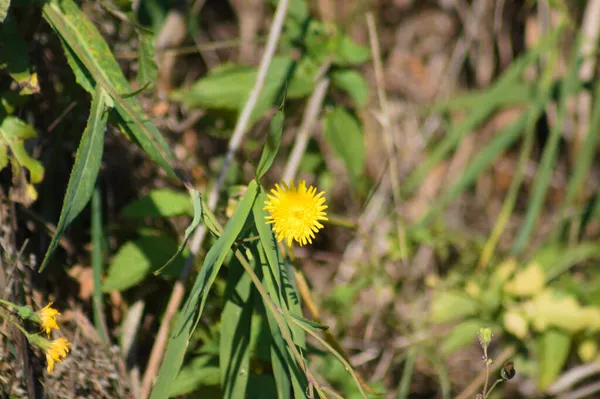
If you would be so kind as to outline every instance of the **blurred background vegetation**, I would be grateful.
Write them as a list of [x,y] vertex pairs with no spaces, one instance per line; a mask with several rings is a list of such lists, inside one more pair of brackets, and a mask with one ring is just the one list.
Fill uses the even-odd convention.
[[[359,384],[333,354],[308,336],[306,354],[311,372],[326,386],[345,398],[474,398],[482,389],[486,369],[476,335],[481,327],[490,327],[495,335],[488,350],[494,382],[504,362],[514,360],[517,377],[500,385],[490,397],[553,397],[567,399],[600,397],[598,341],[600,334],[600,215],[598,145],[600,126],[600,86],[597,48],[600,31],[600,0],[288,0],[100,0],[0,0],[0,297],[13,298],[41,307],[51,299],[63,313],[64,332],[73,343],[72,353],[52,375],[43,374],[44,365],[0,325],[0,387],[4,397],[147,398],[163,355],[170,327],[220,230],[232,215],[252,178],[284,95],[284,118],[279,151],[262,182],[267,189],[279,181],[300,178],[326,192],[330,221],[312,245],[294,249],[292,260],[305,318],[319,322],[314,329],[343,355],[359,376]],[[230,297],[226,267],[216,277],[198,326],[190,338],[184,362],[169,391],[173,397],[278,397],[272,386],[272,363],[260,329],[249,330],[251,377],[243,394],[222,383],[224,319]],[[246,103],[262,74],[265,82],[251,109]],[[273,57],[263,57],[271,40],[276,45]]]

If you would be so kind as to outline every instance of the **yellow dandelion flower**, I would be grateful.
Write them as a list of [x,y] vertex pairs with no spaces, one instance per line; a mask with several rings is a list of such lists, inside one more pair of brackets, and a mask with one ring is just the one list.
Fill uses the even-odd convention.
[[60,330],[60,329],[57,323],[56,317],[62,314],[50,306],[54,303],[50,301],[50,303],[38,312],[39,319],[39,323],[42,331],[45,331],[49,338],[52,329]]
[[292,180],[288,184],[284,183],[275,185],[275,189],[270,190],[272,194],[267,194],[269,200],[265,202],[264,210],[267,210],[271,215],[266,217],[267,224],[273,224],[273,230],[279,243],[285,238],[288,246],[291,246],[293,240],[297,241],[301,246],[312,242],[317,232],[324,227],[319,221],[328,220],[324,211],[328,208],[325,204],[324,192],[317,194],[317,188],[310,186],[307,189],[306,181],[300,180],[296,189]]
[[66,338],[59,338],[50,342],[46,349],[47,369],[48,373],[51,373],[53,370],[56,362],[62,362],[67,355],[70,349],[69,348],[70,344]]

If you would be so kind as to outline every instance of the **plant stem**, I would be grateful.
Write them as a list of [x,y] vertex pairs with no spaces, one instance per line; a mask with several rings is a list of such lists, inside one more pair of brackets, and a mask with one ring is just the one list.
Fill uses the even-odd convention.
[[4,300],[0,299],[0,304],[3,304],[12,308],[16,308],[19,307],[11,302]]
[[488,383],[489,377],[489,367],[490,363],[488,357],[487,351],[487,347],[485,345],[484,347],[484,360],[486,368],[486,372],[484,386],[482,395],[483,395],[485,399],[486,395]]
[[488,393],[486,395],[484,392],[484,399],[488,398],[491,393],[495,388],[497,385],[503,381],[503,379],[499,378],[501,379],[496,380],[494,384],[491,387]]

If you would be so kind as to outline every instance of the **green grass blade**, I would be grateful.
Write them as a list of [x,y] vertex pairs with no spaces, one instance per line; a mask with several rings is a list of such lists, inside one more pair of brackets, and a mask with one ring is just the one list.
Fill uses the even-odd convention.
[[103,266],[103,243],[104,235],[102,221],[102,207],[100,190],[97,186],[93,192],[92,196],[91,211],[91,240],[92,244],[91,257],[91,261],[93,272],[93,314],[94,324],[99,334],[100,338],[105,345],[109,344],[107,328],[104,317],[102,284]]
[[[143,150],[171,176],[175,176],[174,161],[167,144],[164,138],[158,130],[143,114],[141,106],[135,97],[124,97],[133,91],[104,39],[92,23],[72,0],[55,0],[46,2],[43,8],[43,16],[60,37],[62,42],[65,46],[67,55],[72,58],[70,64],[74,70],[79,83],[85,88],[89,90],[89,80],[90,76],[98,85],[104,88],[113,99],[118,116],[116,122],[129,136],[134,137]],[[87,72],[81,71],[82,65]]]
[[243,269],[239,262],[235,258],[228,266],[227,286],[225,294],[225,303],[221,316],[221,324],[219,346],[221,385],[224,393],[223,398],[232,399],[245,397],[250,371],[250,345],[252,321],[252,315],[254,308],[252,282],[250,277]]
[[[261,189],[253,210],[254,218],[261,243],[260,251],[264,251],[263,273],[266,289],[276,306],[290,314],[297,314],[301,317],[301,310],[299,302],[299,292],[287,282],[287,266],[280,251],[270,226],[265,223],[265,217],[269,214],[263,209],[266,196]],[[295,396],[303,395],[307,385],[306,377],[287,350],[279,328],[270,312],[266,312],[278,357],[284,353]],[[291,332],[292,340],[299,348],[305,348],[305,335],[303,330],[297,326],[286,324]]]
[[67,227],[84,208],[90,200],[101,164],[104,145],[104,134],[106,129],[108,118],[107,108],[111,100],[99,85],[94,94],[89,119],[80,142],[66,192],[57,228],[38,272],[43,271],[48,264],[49,260],[57,246],[62,235]]
[[418,221],[414,228],[418,228],[427,223],[431,218],[437,214],[451,201],[470,186],[486,168],[487,168],[508,148],[518,139],[527,122],[528,114],[526,113],[510,125],[506,127],[500,132],[496,136],[485,148],[481,150],[471,162],[469,162],[465,170],[458,174],[459,177],[442,196],[439,200],[434,203],[428,210],[426,214]]
[[528,120],[524,139],[521,148],[517,168],[498,217],[481,253],[478,265],[479,270],[485,268],[495,249],[513,212],[526,169],[527,163],[530,158],[533,147],[535,136],[535,127],[543,109],[541,103],[533,107]]
[[189,341],[189,337],[195,328],[204,308],[209,291],[216,278],[220,268],[231,247],[242,230],[248,216],[255,201],[258,190],[258,183],[254,179],[248,186],[245,196],[238,205],[234,213],[227,223],[221,236],[208,252],[205,258],[203,266],[183,307],[175,322],[162,364],[160,368],[154,388],[151,395],[151,399],[163,399],[168,397],[170,386],[180,369]]
[[[276,383],[278,398],[282,399],[290,397],[290,387],[291,389],[290,377],[293,373],[295,368],[294,361],[288,353],[283,336],[271,312],[265,310],[265,314],[270,331],[272,340],[271,357],[274,378]],[[281,292],[270,269],[270,262],[268,262],[262,244],[257,246],[255,252],[261,264],[263,281],[266,289],[275,306],[282,309],[282,303]],[[256,210],[260,197],[259,197],[253,209]],[[291,327],[286,324],[286,328]]]
[[[563,79],[560,90],[560,100],[555,122],[551,128],[549,136],[543,152],[541,161],[536,176],[525,219],[511,250],[513,254],[518,254],[524,250],[534,230],[543,207],[558,154],[558,151],[563,129],[563,122],[565,119],[567,111],[567,101],[570,95],[576,92],[581,86],[578,78],[579,64],[579,56],[574,53],[569,69],[565,78]],[[551,52],[551,57],[547,64],[550,69],[553,64],[553,60],[557,55],[557,48]]]
[[557,229],[558,233],[564,231],[567,215],[570,209],[574,209],[575,203],[580,200],[579,195],[581,194],[582,186],[589,173],[594,157],[596,150],[596,145],[600,131],[600,80],[596,81],[593,97],[595,99],[592,111],[592,118],[584,141],[578,154],[572,177],[569,182],[566,195],[560,212],[561,216],[561,228]]
[[[502,106],[508,105],[504,99],[512,97],[512,91],[516,85],[523,84],[522,79],[523,72],[532,63],[538,59],[539,55],[552,48],[563,29],[559,26],[545,38],[536,47],[514,62],[482,98],[475,108],[471,110],[468,117],[456,127],[451,129],[443,140],[433,149],[428,157],[410,174],[402,185],[402,195],[408,195],[418,187],[433,167],[447,157],[449,153],[455,149],[459,143],[479,125],[490,117],[490,115]],[[517,102],[522,103],[520,97]]]
[[283,108],[284,104],[283,101],[279,109],[275,114],[270,122],[269,131],[266,141],[256,172],[257,181],[261,179],[271,166],[279,149],[284,123],[284,115]]
[[398,387],[398,392],[397,399],[408,399],[410,392],[410,386],[412,381],[417,354],[417,348],[412,348],[408,351],[400,383]]

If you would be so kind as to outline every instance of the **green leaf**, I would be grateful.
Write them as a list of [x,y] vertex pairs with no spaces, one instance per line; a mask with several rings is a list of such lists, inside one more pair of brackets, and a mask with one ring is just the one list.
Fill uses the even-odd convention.
[[270,168],[279,149],[283,130],[284,120],[283,101],[280,108],[273,117],[270,123],[269,132],[256,172],[256,177],[259,181]]
[[246,194],[237,207],[233,215],[227,223],[222,234],[206,255],[203,266],[183,307],[175,322],[165,354],[154,388],[151,395],[151,399],[163,399],[168,395],[170,387],[180,368],[189,342],[189,338],[195,328],[204,308],[209,291],[216,278],[222,264],[242,229],[251,210],[257,195],[258,185],[254,179],[248,186]]
[[8,13],[8,10],[10,6],[10,0],[0,0],[0,23],[6,22],[5,21],[6,17]]
[[[213,69],[205,76],[194,83],[191,87],[173,92],[171,98],[175,101],[181,102],[191,108],[203,108],[229,110],[239,112],[244,107],[256,80],[257,74],[257,68],[229,64]],[[295,62],[291,57],[281,56],[275,56],[270,64],[266,81],[253,112],[253,120],[260,118],[275,102],[286,85],[287,80],[292,78],[291,74],[294,70]],[[291,98],[296,98],[307,93],[288,91],[287,96]],[[293,78],[288,86],[292,86],[294,82]],[[310,84],[307,91],[310,92]]]
[[37,199],[37,193],[33,185],[41,181],[44,175],[44,169],[42,164],[37,160],[29,156],[24,146],[24,140],[35,138],[37,135],[35,129],[18,118],[13,116],[7,116],[0,120],[0,170],[6,167],[10,161],[13,167],[13,174],[21,174],[20,168],[28,168],[30,175],[30,181],[32,184],[26,184],[26,195],[30,201]]
[[[512,249],[512,254],[518,254],[526,248],[529,238],[533,232],[540,216],[544,205],[559,152],[560,142],[563,132],[564,121],[568,116],[568,103],[573,95],[580,87],[579,75],[580,65],[580,53],[574,50],[569,68],[566,75],[563,79],[560,86],[560,98],[558,102],[558,111],[556,114],[556,123],[552,124],[548,138],[546,141],[539,166],[533,184],[532,194],[528,200],[528,206],[526,215]],[[558,49],[554,49],[549,55],[553,59],[558,59]]]
[[197,190],[193,189],[190,191],[192,199],[194,216],[192,222],[186,229],[184,234],[184,238],[177,250],[173,255],[164,265],[154,272],[155,276],[161,272],[166,268],[170,266],[183,252],[192,234],[201,222],[202,216],[202,206],[200,194]]
[[571,338],[567,333],[552,329],[547,331],[537,338],[536,342],[538,349],[538,365],[539,369],[538,376],[538,387],[543,391],[556,379],[566,362],[570,350],[571,342]]
[[[433,167],[437,165],[469,134],[476,130],[478,126],[486,121],[498,109],[507,105],[504,99],[515,97],[511,95],[515,85],[523,84],[522,75],[527,67],[538,60],[539,56],[555,46],[556,41],[560,36],[561,29],[555,29],[532,50],[513,62],[503,74],[486,92],[474,108],[470,110],[467,118],[451,128],[443,140],[432,149],[426,159],[422,161],[416,169],[405,179],[401,191],[405,196],[417,189]],[[515,103],[522,104],[524,99],[520,98]],[[533,92],[530,101],[535,99]]]
[[154,37],[147,33],[140,31],[138,34],[138,70],[137,81],[140,87],[143,87],[149,84],[154,85],[157,80],[158,71],[157,66],[154,60],[155,52],[154,41]]
[[[20,94],[24,95],[36,93],[40,91],[37,74],[31,72],[30,62],[27,50],[27,44],[23,38],[19,35],[17,28],[17,22],[11,14],[0,26],[0,70],[6,70],[11,77],[16,81],[21,89]],[[0,0],[0,19],[4,20],[7,14],[2,15],[2,10],[4,6],[8,7],[10,3],[2,4],[5,0]]]
[[[134,241],[130,241],[121,246],[109,265],[107,275],[103,285],[103,292],[109,292],[114,290],[123,291],[128,289],[139,283],[155,270],[162,266],[177,249],[177,242],[173,239],[164,235],[158,236],[148,236],[142,237]],[[172,268],[168,275],[177,277],[184,264],[185,260],[184,256],[178,255],[173,261]]]
[[290,316],[300,322],[307,328],[314,331],[325,331],[329,329],[329,326],[321,324],[321,323],[311,320],[305,318],[294,314],[290,314]]
[[[169,392],[169,397],[174,397],[184,395],[204,388],[202,397],[212,398],[223,397],[219,388],[220,382],[220,371],[218,359],[211,355],[201,355],[194,358],[185,366],[181,370],[173,383]],[[197,392],[198,396],[201,393]]]
[[45,269],[64,231],[84,208],[90,200],[101,164],[104,145],[104,138],[108,117],[108,108],[110,100],[103,89],[98,86],[94,94],[89,118],[81,139],[69,180],[57,228],[39,270],[40,273]]
[[336,49],[334,62],[335,64],[344,66],[361,64],[369,60],[371,55],[368,47],[356,43],[347,35],[344,34],[340,37],[337,49]]
[[410,392],[410,386],[413,378],[414,368],[418,351],[416,347],[411,347],[408,351],[400,383],[398,387],[397,399],[408,399]]
[[480,304],[475,300],[471,298],[462,292],[458,291],[437,291],[432,299],[431,308],[431,314],[432,320],[436,323],[444,323],[459,319],[476,314],[480,308]]
[[[269,214],[263,209],[266,196],[262,188],[253,209],[255,225],[259,234],[261,245],[257,250],[261,261],[264,284],[270,297],[276,306],[291,315],[301,317],[302,313],[300,299],[293,272],[284,259],[280,251],[270,226],[265,223],[265,217]],[[279,392],[279,398],[286,398],[287,391],[283,392],[289,384],[290,376],[293,390],[295,397],[303,397],[308,383],[305,376],[284,341],[282,333],[272,314],[266,311],[267,319],[273,340],[272,359],[276,384]],[[291,334],[294,344],[301,348],[306,349],[305,333],[299,326],[292,324],[287,326]],[[285,364],[286,370],[282,370]]]
[[170,217],[184,215],[193,215],[193,205],[190,201],[189,195],[181,192],[166,188],[156,189],[150,191],[147,195],[140,199],[136,200],[124,207],[121,213],[125,219],[136,219],[148,217]]
[[368,85],[363,75],[358,71],[351,69],[342,69],[340,70],[336,70],[331,73],[332,83],[336,86],[345,91],[350,95],[356,107],[360,108],[364,107],[368,98]]
[[480,320],[475,320],[471,319],[462,322],[457,325],[451,330],[449,334],[446,334],[441,343],[441,354],[448,355],[464,347],[477,341],[477,334],[481,327],[486,324]]
[[93,315],[94,325],[98,333],[103,344],[109,344],[106,323],[104,319],[104,302],[102,288],[102,278],[104,271],[103,247],[105,247],[104,240],[104,232],[102,220],[102,198],[98,185],[94,190],[91,201],[91,242],[92,246],[91,255],[91,262],[93,273]]
[[116,113],[114,123],[120,127],[129,137],[133,137],[145,152],[171,176],[175,176],[174,167],[174,160],[165,139],[154,125],[143,114],[141,106],[135,97],[127,95],[133,91],[107,44],[96,28],[72,0],[55,0],[46,2],[43,7],[43,16],[59,36],[78,81],[86,90],[90,91],[91,78],[97,84],[104,88],[114,101]]
[[337,106],[327,112],[324,118],[323,126],[325,137],[328,143],[333,149],[335,154],[343,160],[354,184],[362,175],[365,163],[365,154],[361,124],[347,111],[342,107]]
[[544,270],[546,275],[546,284],[568,270],[573,266],[587,260],[600,258],[600,245],[595,242],[580,242],[577,246],[569,247],[558,244],[547,246],[540,249],[532,258],[530,263],[536,262],[540,264]]
[[228,266],[227,287],[225,295],[225,303],[221,317],[220,352],[221,385],[224,391],[224,398],[232,399],[245,397],[250,369],[250,337],[252,325],[252,317],[254,306],[253,290],[252,281],[248,273],[246,273],[236,258]]

